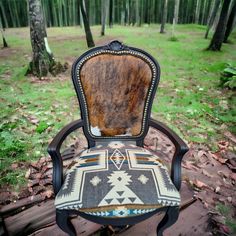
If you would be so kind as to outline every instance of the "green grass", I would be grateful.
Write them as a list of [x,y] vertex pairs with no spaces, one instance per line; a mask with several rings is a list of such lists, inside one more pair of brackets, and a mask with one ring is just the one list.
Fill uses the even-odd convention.
[[225,219],[225,222],[224,222],[229,228],[233,236],[234,235],[236,234],[236,220],[233,216],[234,214],[233,209],[230,208],[230,207],[220,203],[221,204],[217,204],[216,209]]
[[[205,27],[194,25],[176,25],[175,40],[170,41],[171,33],[171,26],[167,25],[167,34],[159,34],[159,25],[139,27],[129,27],[115,26],[111,29],[107,29],[105,37],[100,37],[100,26],[92,26],[95,42],[98,46],[114,39],[118,39],[129,45],[144,49],[151,54],[159,61],[162,71],[160,85],[154,101],[152,113],[154,117],[165,122],[184,138],[188,142],[204,144],[215,151],[217,142],[224,138],[223,134],[227,129],[235,133],[236,99],[233,92],[219,88],[219,82],[220,74],[226,63],[231,64],[236,61],[236,44],[224,44],[221,52],[212,52],[203,50],[208,46],[209,40],[203,39]],[[46,154],[46,148],[49,142],[59,130],[64,125],[79,117],[79,107],[70,78],[70,71],[56,77],[40,81],[24,76],[31,56],[31,47],[28,28],[10,29],[5,32],[10,48],[1,50],[0,65],[0,117],[1,121],[0,130],[0,170],[1,176],[0,185],[9,185],[20,186],[24,183],[24,172],[28,162],[32,161]],[[79,27],[68,27],[64,28],[48,28],[48,41],[56,59],[62,62],[69,61],[70,65],[80,55],[87,50],[83,29]],[[16,170],[11,165],[19,162],[26,163],[22,167]]]

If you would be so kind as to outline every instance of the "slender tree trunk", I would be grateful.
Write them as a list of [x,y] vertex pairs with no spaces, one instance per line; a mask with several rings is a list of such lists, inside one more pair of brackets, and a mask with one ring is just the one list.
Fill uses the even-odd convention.
[[229,17],[226,28],[225,36],[224,37],[224,43],[227,43],[228,38],[233,29],[235,23],[236,17],[236,0],[235,0],[230,14]]
[[137,26],[141,26],[140,13],[140,0],[136,0],[135,3],[135,18],[136,24]]
[[210,44],[207,49],[209,50],[216,51],[220,51],[224,38],[225,33],[226,29],[228,13],[229,8],[230,4],[230,0],[224,0],[220,16],[219,21],[217,25],[216,29]]
[[109,5],[109,27],[112,28],[113,24],[113,0],[110,0]]
[[209,32],[213,24],[217,14],[217,12],[219,8],[220,4],[220,0],[215,0],[215,3],[211,13],[208,21],[206,33],[205,34],[205,38],[207,39]]
[[2,15],[2,20],[3,18],[2,22],[3,28],[8,28],[8,22],[4,9],[3,3],[1,1],[0,3],[0,15]]
[[198,24],[199,22],[200,7],[200,0],[197,0],[196,4],[195,15],[195,24]]
[[105,34],[106,18],[107,0],[106,2],[106,0],[102,0],[101,11],[102,15],[101,13],[101,25],[102,23],[101,32],[101,36],[104,36]]
[[84,26],[86,36],[87,46],[90,47],[94,47],[95,45],[93,39],[93,38],[90,27],[89,20],[87,16],[87,14],[85,10],[84,1],[82,0],[78,0],[80,1],[79,4],[81,10]]
[[55,63],[53,55],[50,49],[48,44],[47,37],[43,15],[41,4],[41,0],[29,0],[29,13],[30,29],[31,43],[33,51],[33,58],[31,62],[30,61],[30,66],[31,72],[35,75],[39,77],[46,76],[50,70],[51,68]]
[[165,33],[165,26],[167,18],[167,10],[168,0],[164,0],[163,8],[162,13],[161,24],[160,33]]
[[7,44],[2,28],[1,31],[3,43],[3,48],[9,47],[8,46],[8,44]]
[[84,4],[87,17],[89,22],[90,22],[90,10],[89,12],[90,8],[90,1],[88,0],[84,0]]
[[207,1],[210,1],[208,0],[204,0],[202,4],[203,4],[202,14],[201,21],[201,25],[205,24],[204,23],[204,19],[205,17],[206,7]]
[[5,38],[3,29],[2,28],[0,24],[0,29],[2,37],[3,43],[3,48],[9,47],[8,46],[8,45]]
[[126,1],[125,10],[126,14],[125,19],[125,24],[128,25],[130,24],[130,20],[129,22],[130,18],[130,13],[129,0]]
[[175,24],[179,23],[178,22],[178,18],[179,8],[179,4],[180,0],[175,0],[174,14],[172,28],[172,36],[174,36],[175,32]]
[[3,48],[9,47],[8,46],[8,45],[5,38],[4,34],[4,30],[2,22],[3,22],[1,14],[0,15],[0,29],[2,37],[3,43]]

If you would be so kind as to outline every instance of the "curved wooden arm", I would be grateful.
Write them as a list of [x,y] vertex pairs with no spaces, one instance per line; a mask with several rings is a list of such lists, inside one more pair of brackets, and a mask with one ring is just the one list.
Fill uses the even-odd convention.
[[61,130],[54,138],[50,144],[49,145],[47,150],[51,157],[53,162],[53,186],[55,194],[56,195],[60,189],[62,185],[63,179],[63,167],[62,158],[60,153],[60,149],[63,142],[70,133],[84,125],[84,122],[81,120],[77,120],[70,123],[63,128]]
[[164,124],[151,118],[150,118],[149,122],[149,126],[150,126],[162,132],[163,133],[171,140],[175,147],[175,152],[172,160],[171,171],[171,178],[174,184],[178,190],[180,190],[181,184],[181,165],[182,159],[185,153],[189,151],[188,147],[185,143],[177,134]]

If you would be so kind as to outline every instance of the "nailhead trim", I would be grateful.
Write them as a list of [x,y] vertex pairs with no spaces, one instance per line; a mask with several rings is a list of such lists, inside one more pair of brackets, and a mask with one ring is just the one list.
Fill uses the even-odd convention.
[[141,58],[148,63],[151,68],[153,74],[152,76],[152,80],[150,88],[148,92],[147,99],[146,103],[145,104],[143,118],[141,131],[139,135],[133,136],[121,136],[117,137],[117,136],[112,137],[100,136],[96,136],[92,134],[90,129],[88,126],[88,131],[90,135],[94,138],[109,139],[116,139],[124,138],[124,139],[132,137],[136,138],[141,137],[144,131],[145,127],[147,110],[148,110],[148,106],[150,99],[155,83],[157,73],[155,64],[146,56],[142,53],[130,50],[115,51],[111,50],[101,50],[90,54],[84,58],[78,63],[77,72],[78,82],[83,101],[85,105],[85,112],[86,120],[87,124],[90,124],[88,114],[88,109],[86,100],[85,95],[83,91],[82,83],[81,82],[79,73],[82,66],[86,61],[98,55],[105,54],[112,54],[121,55],[130,54],[138,57]]

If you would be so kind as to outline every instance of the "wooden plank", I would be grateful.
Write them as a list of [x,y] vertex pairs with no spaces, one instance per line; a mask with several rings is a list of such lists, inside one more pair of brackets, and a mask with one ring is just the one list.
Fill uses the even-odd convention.
[[13,216],[9,217],[5,219],[6,228],[10,236],[11,235],[15,235],[20,233],[20,235],[27,235],[41,228],[46,225],[55,221],[55,211],[54,200],[51,200],[34,206]]
[[[5,219],[6,226],[9,236],[14,235],[27,235],[31,234],[36,235],[43,235],[41,236],[47,235],[51,236],[52,235],[63,236],[65,235],[55,223],[55,211],[54,200],[49,200],[49,201],[36,205],[20,213]],[[88,221],[80,217],[72,218],[72,222],[76,229],[78,235],[86,236],[90,235],[100,229],[101,225],[96,224]]]
[[[45,197],[41,196],[43,195],[37,194],[39,195],[31,196],[27,198],[22,199],[2,207],[0,210],[0,214],[2,215],[11,214],[15,213],[15,211],[20,211],[24,210],[27,206],[38,203],[44,200]],[[18,209],[21,208],[20,210]]]
[[[77,235],[84,236],[88,236],[93,234],[101,228],[101,225],[96,224],[88,221],[80,217],[77,217],[71,220],[76,230]],[[59,236],[68,236],[55,224],[51,226],[38,231],[33,233],[32,236],[50,236],[54,235]]]

